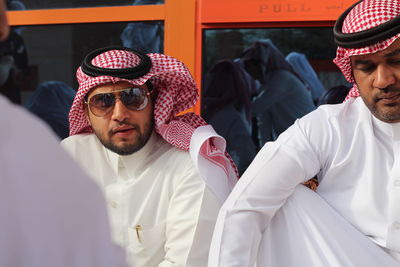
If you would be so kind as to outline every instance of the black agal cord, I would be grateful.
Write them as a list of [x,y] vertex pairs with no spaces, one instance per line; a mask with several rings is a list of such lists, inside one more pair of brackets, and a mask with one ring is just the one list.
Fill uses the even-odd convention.
[[[137,50],[124,47],[116,46],[107,47],[98,49],[91,52],[85,57],[81,65],[82,71],[89,76],[93,77],[102,76],[109,76],[121,78],[126,79],[135,79],[143,76],[148,73],[152,65],[151,59],[144,53]],[[140,62],[137,66],[130,68],[119,69],[103,68],[95,66],[90,62],[96,57],[100,54],[111,50],[124,50],[132,52],[136,54],[140,58]]]
[[393,36],[400,32],[400,15],[391,20],[381,24],[373,28],[366,30],[358,32],[352,33],[343,33],[342,30],[343,23],[346,17],[351,10],[362,1],[359,1],[346,10],[337,20],[334,26],[333,30],[335,42],[338,46],[345,48],[358,48],[368,46],[377,43]]

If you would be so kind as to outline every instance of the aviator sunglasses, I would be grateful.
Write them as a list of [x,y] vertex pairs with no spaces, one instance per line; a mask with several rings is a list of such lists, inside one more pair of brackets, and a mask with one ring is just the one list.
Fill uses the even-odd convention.
[[150,96],[152,91],[147,93],[146,89],[138,87],[132,87],[105,93],[100,93],[92,96],[87,100],[83,101],[89,106],[90,111],[96,116],[101,117],[106,115],[110,113],[115,105],[116,99],[120,99],[121,102],[129,109],[135,111],[139,111],[145,109],[149,101],[148,97]]

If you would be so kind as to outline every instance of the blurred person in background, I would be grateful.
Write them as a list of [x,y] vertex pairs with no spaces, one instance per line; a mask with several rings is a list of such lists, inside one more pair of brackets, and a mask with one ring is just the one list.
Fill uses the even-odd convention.
[[[16,26],[11,29],[7,39],[0,43],[0,93],[16,104],[22,104],[22,97],[21,93],[28,67],[28,57],[24,41],[21,35],[21,33],[24,27]],[[25,10],[25,6],[21,1],[15,0],[6,0],[6,10]]]
[[[161,53],[163,50],[163,42],[164,38],[163,23],[159,21],[148,21],[144,22],[138,22],[128,23],[121,34],[120,39],[121,37],[122,46],[130,48],[135,49],[148,53]],[[161,4],[164,2],[161,0],[156,1],[152,0],[136,0],[131,4],[134,5]]]
[[275,46],[270,39],[258,41],[244,51],[240,59],[246,70],[252,77],[260,82],[259,94],[252,99],[251,108],[253,115],[256,118],[259,144],[261,148],[266,142],[274,140],[285,130],[294,123],[295,120],[315,109],[315,107],[310,93],[300,78],[285,59],[283,55]]
[[46,122],[60,139],[63,139],[69,136],[69,128],[68,115],[74,98],[76,93],[73,89],[63,82],[59,81],[47,81],[40,84],[30,97],[25,105],[28,110]]
[[290,64],[294,70],[302,79],[308,89],[310,90],[312,98],[315,104],[317,104],[319,98],[325,91],[325,89],[321,82],[307,58],[304,54],[296,52],[290,52],[286,57],[286,59]]
[[338,104],[343,102],[351,89],[352,88],[346,85],[339,85],[331,88],[325,91],[320,97],[318,101],[318,105],[327,104]]
[[28,58],[23,39],[19,34],[14,31],[11,31],[7,39],[0,43],[0,93],[6,97],[11,101],[16,104],[21,104],[21,87],[23,79],[23,76],[28,64]]
[[256,147],[252,140],[251,131],[250,88],[246,88],[247,84],[244,70],[241,70],[239,65],[230,60],[223,60],[216,63],[209,72],[206,78],[203,96],[204,105],[203,114],[206,121],[212,125],[216,132],[225,138],[227,143],[227,152],[232,156],[241,176],[253,159],[256,153]]

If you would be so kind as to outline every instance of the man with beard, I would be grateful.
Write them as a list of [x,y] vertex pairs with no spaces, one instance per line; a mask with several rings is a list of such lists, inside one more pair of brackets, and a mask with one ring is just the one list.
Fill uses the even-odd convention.
[[121,47],[108,47],[95,50],[87,55],[77,73],[79,88],[70,112],[70,137],[63,140],[62,144],[87,171],[93,179],[101,185],[108,201],[114,240],[126,249],[129,262],[135,266],[151,267],[156,266],[205,266],[207,262],[209,247],[216,218],[221,204],[237,180],[236,169],[228,154],[224,153],[225,147],[223,142],[201,118],[193,113],[177,115],[192,106],[198,97],[196,85],[185,65],[176,59],[162,54],[146,54],[132,49]]
[[[210,250],[209,266],[252,266],[255,262],[260,266],[399,266],[400,258],[400,83],[400,0],[364,0],[357,3],[344,12],[337,21],[334,28],[334,36],[338,45],[337,56],[334,60],[353,87],[344,103],[333,105],[322,105],[316,110],[298,120],[275,141],[265,145],[242,177],[221,209]],[[318,177],[319,185],[315,192],[305,188],[301,183],[314,176]]]

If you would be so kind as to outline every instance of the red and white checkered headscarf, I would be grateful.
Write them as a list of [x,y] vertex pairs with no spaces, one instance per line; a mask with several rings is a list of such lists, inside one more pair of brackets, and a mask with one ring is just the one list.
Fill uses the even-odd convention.
[[[400,0],[364,0],[353,8],[346,17],[343,23],[342,32],[345,33],[353,33],[371,29],[400,15]],[[336,57],[333,61],[340,69],[344,75],[347,81],[353,84],[353,87],[346,98],[359,96],[359,92],[352,73],[350,57],[356,55],[362,55],[374,53],[385,49],[391,45],[396,39],[400,37],[400,33],[399,33],[387,39],[365,47],[359,48],[348,48],[338,47]]]
[[[185,65],[177,59],[166,55],[154,53],[147,54],[151,60],[152,66],[148,73],[141,77],[132,80],[109,76],[98,76],[94,77],[86,75],[79,66],[77,72],[77,78],[79,87],[69,114],[70,130],[70,135],[93,132],[85,115],[84,108],[84,97],[95,87],[109,83],[115,83],[121,81],[125,81],[135,85],[142,85],[148,80],[150,80],[154,88],[158,93],[154,108],[155,131],[161,135],[167,142],[174,146],[184,150],[189,150],[191,138],[195,129],[207,123],[199,116],[193,113],[189,113],[179,116],[177,114],[193,106],[196,102],[199,96],[195,82]],[[109,50],[94,57],[91,62],[93,66],[111,69],[122,69],[131,68],[137,66],[141,60],[134,52],[126,50]],[[222,168],[228,173],[227,169],[232,167],[237,175],[237,169],[230,156],[224,151],[218,153],[210,140],[202,146],[200,151],[201,155]],[[225,162],[230,162],[232,166],[227,166]]]

